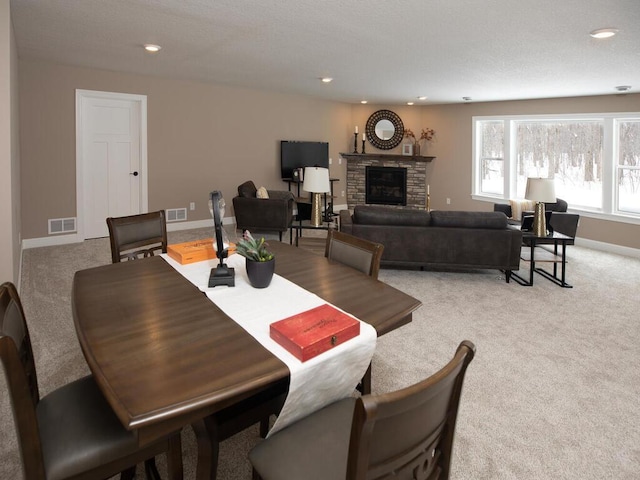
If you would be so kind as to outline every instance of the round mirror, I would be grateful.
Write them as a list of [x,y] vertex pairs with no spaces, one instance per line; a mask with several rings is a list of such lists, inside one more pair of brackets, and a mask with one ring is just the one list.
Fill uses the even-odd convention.
[[375,133],[378,138],[382,140],[390,140],[393,136],[395,130],[393,125],[390,120],[379,120],[375,126]]
[[373,113],[367,121],[366,128],[366,136],[370,143],[375,147],[382,150],[389,150],[399,145],[403,138],[404,132],[404,126],[399,116],[395,113],[389,110],[380,110]]

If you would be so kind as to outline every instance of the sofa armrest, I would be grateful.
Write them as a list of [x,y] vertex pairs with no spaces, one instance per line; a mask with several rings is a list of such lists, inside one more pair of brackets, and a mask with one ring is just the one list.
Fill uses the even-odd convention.
[[294,200],[294,196],[292,192],[288,191],[274,190],[267,190],[268,196],[269,194],[269,199],[275,199]]
[[340,231],[345,233],[352,234],[353,228],[353,219],[351,213],[347,210],[341,210],[339,213],[339,219]]
[[570,213],[558,212],[553,212],[550,219],[550,225],[553,230],[573,238],[575,238],[579,224],[579,215]]
[[243,229],[260,229],[284,231],[290,226],[293,215],[293,199],[288,200],[275,198],[262,199],[254,198],[234,197],[233,200],[234,211],[238,228]]

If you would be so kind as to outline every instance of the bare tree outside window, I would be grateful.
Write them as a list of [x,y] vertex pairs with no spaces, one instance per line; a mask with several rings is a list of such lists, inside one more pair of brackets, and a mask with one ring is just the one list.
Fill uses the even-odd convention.
[[481,175],[481,192],[489,194],[504,194],[504,121],[483,121],[480,127],[481,147],[481,157],[480,161]]
[[640,120],[634,120],[632,121],[624,121],[618,122],[618,130],[619,134],[618,138],[619,152],[617,166],[617,210],[621,212],[640,214]]
[[517,171],[517,196],[523,197],[526,187],[526,181],[528,177],[554,178],[557,196],[566,200],[573,206],[601,208],[602,204],[602,151],[603,125],[601,121],[579,121],[533,122],[517,122],[516,133]]

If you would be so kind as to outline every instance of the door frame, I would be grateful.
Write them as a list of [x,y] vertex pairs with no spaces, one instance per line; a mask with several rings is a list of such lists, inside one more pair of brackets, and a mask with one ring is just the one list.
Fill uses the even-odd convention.
[[76,212],[77,220],[76,225],[78,240],[82,241],[86,240],[84,228],[84,176],[83,137],[84,119],[82,113],[83,102],[88,99],[98,99],[121,100],[136,102],[140,111],[139,120],[140,152],[140,209],[142,214],[148,212],[148,184],[147,179],[148,175],[147,154],[147,96],[143,95],[76,89],[75,101],[76,111]]

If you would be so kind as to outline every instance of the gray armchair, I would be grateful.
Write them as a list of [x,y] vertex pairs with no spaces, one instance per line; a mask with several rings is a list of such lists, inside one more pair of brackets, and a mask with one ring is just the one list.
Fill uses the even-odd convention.
[[238,187],[238,196],[233,198],[233,204],[237,227],[242,230],[277,231],[281,242],[283,232],[290,228],[293,217],[294,196],[290,191],[267,190],[268,198],[258,198],[255,184],[251,181],[247,181]]

